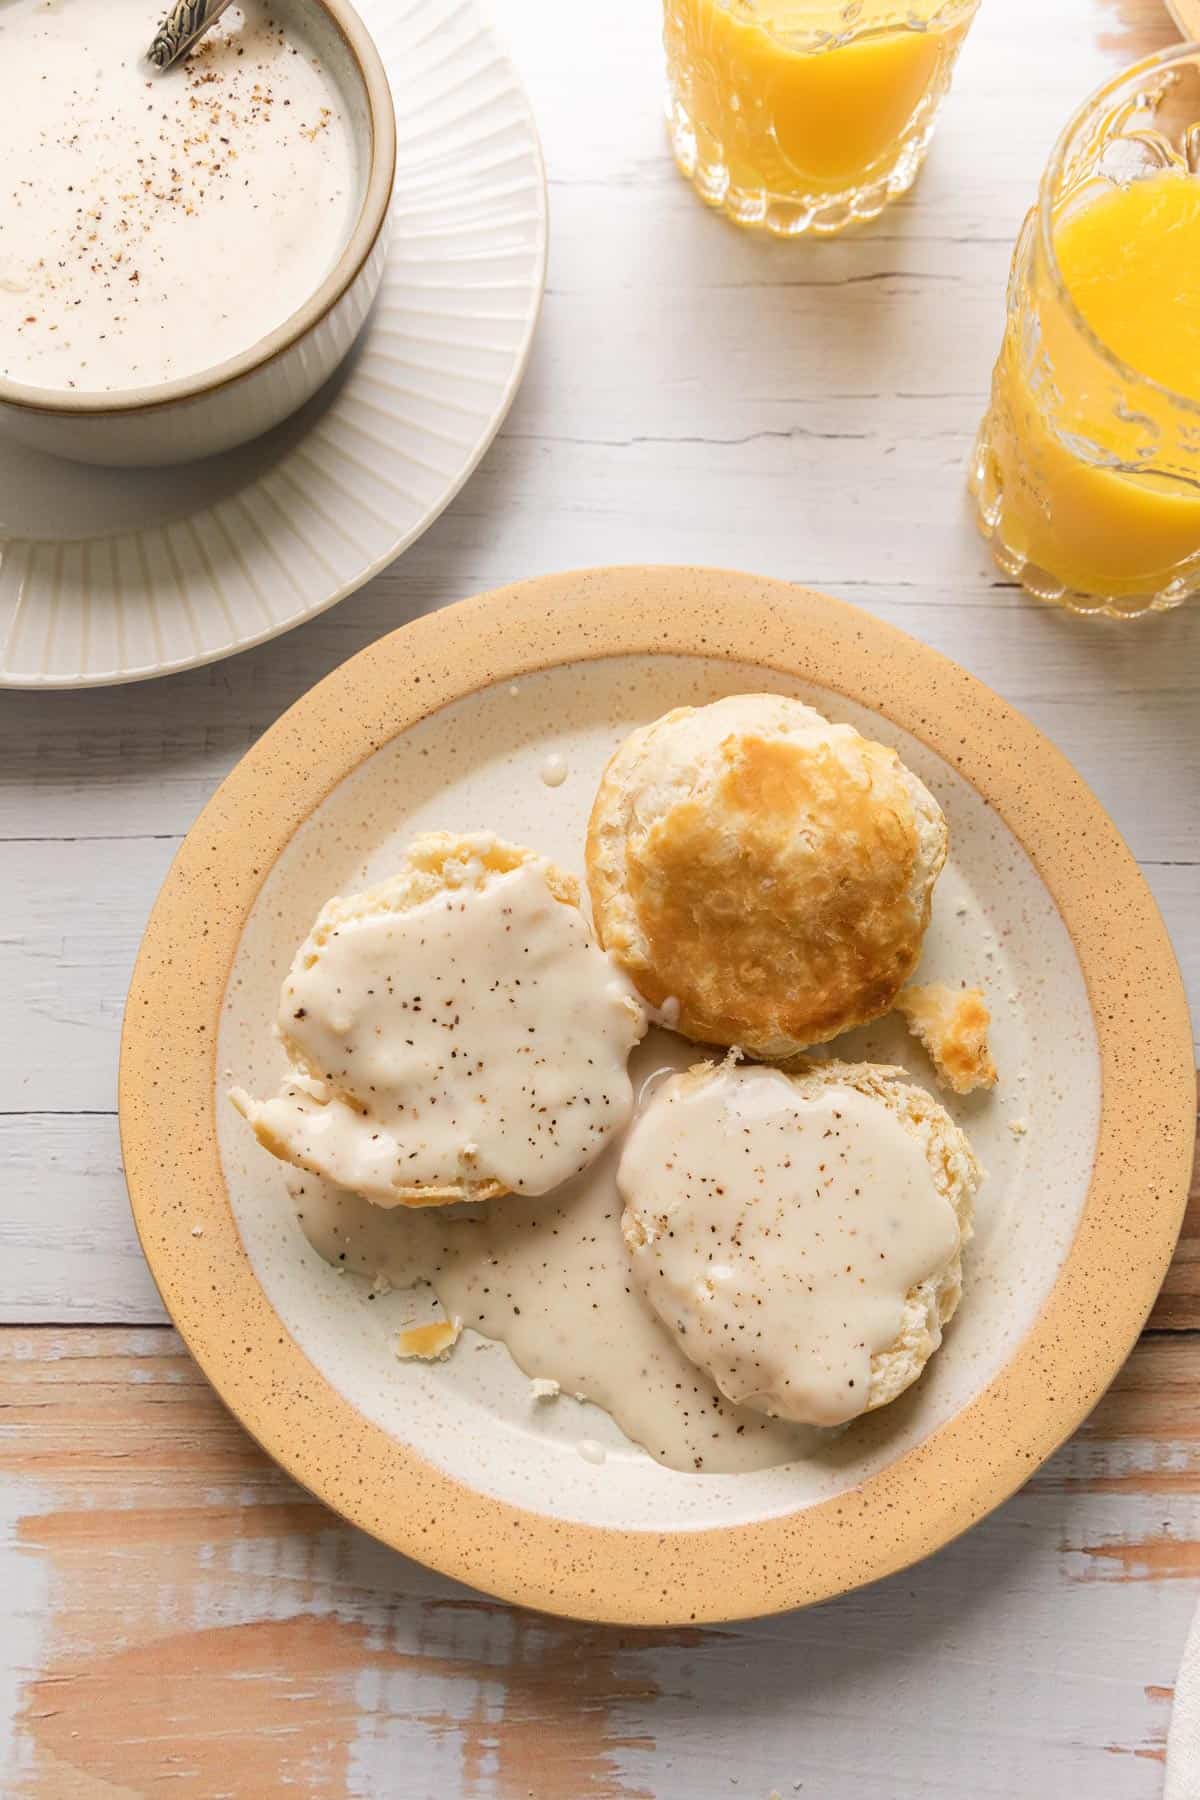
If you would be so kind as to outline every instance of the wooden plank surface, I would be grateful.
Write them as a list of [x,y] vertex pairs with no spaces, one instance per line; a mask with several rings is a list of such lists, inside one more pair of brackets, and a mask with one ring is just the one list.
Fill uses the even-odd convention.
[[1012,1502],[923,1567],[802,1615],[702,1631],[631,1632],[569,1625],[496,1605],[429,1574],[343,1525],[275,1469],[225,1413],[169,1331],[9,1329],[0,1340],[0,1464],[7,1613],[20,1676],[9,1777],[29,1800],[105,1800],[159,1793],[251,1800],[289,1792],[428,1800],[648,1800],[714,1794],[900,1800],[1158,1794],[1172,1680],[1200,1566],[1200,1391],[1192,1339],[1148,1337],[1087,1426]]
[[1176,1252],[1149,1322],[1151,1330],[1200,1331],[1200,1118],[1198,1118],[1196,1157],[1188,1206]]
[[1200,1194],[1144,1342],[1089,1424],[1018,1497],[932,1561],[862,1594],[783,1620],[700,1633],[617,1633],[542,1620],[471,1595],[346,1529],[269,1465],[215,1400],[168,1328],[128,1220],[115,1122],[116,1045],[124,991],[144,920],[175,848],[219,779],[280,712],[328,670],[393,626],[483,587],[587,562],[702,561],[810,581],[906,628],[970,668],[1033,718],[1078,765],[1122,828],[1162,906],[1200,1013],[1200,608],[1126,628],[1066,619],[999,581],[971,527],[961,484],[1000,330],[1010,246],[1055,133],[1089,87],[1119,64],[1173,40],[1160,0],[984,0],[928,169],[914,194],[863,233],[822,245],[777,246],[742,236],[698,206],[664,154],[655,0],[554,8],[539,0],[495,0],[537,113],[547,155],[553,228],[549,288],[530,370],[505,430],[461,496],[418,545],[362,593],[281,641],[213,668],[136,690],[0,698],[0,1170],[0,1792],[17,1800],[139,1800],[158,1793],[247,1800],[299,1792],[327,1800],[703,1800],[731,1794],[829,1799],[1146,1800],[1159,1794],[1171,1688],[1200,1576]]

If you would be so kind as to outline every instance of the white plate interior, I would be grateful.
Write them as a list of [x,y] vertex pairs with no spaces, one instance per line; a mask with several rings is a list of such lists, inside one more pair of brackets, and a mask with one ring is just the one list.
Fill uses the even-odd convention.
[[546,248],[545,184],[537,133],[524,91],[475,0],[357,0],[391,81],[397,114],[397,177],[389,252],[378,302],[348,363],[307,407],[272,433],[225,456],[164,470],[112,470],[68,463],[0,440],[0,687],[94,686],[138,680],[207,663],[273,638],[338,601],[384,567],[430,525],[465,482],[501,425],[523,373],[544,288]]
[[[322,901],[384,878],[416,831],[490,829],[544,851],[582,875],[584,830],[600,770],[624,734],[676,704],[700,704],[729,692],[770,690],[792,694],[894,747],[937,796],[950,822],[952,851],[938,886],[919,978],[980,982],[989,997],[1001,1084],[994,1095],[939,1096],[967,1131],[985,1168],[961,1309],[924,1378],[903,1399],[849,1428],[818,1454],[757,1473],[695,1475],[665,1469],[625,1439],[603,1412],[565,1397],[540,1405],[505,1348],[468,1333],[447,1363],[425,1366],[395,1360],[396,1330],[431,1307],[403,1293],[367,1302],[365,1282],[339,1275],[311,1250],[293,1216],[281,1173],[221,1096],[217,1108],[221,1154],[236,1221],[256,1273],[277,1312],[306,1354],[341,1395],[383,1429],[473,1488],[537,1511],[589,1523],[665,1529],[742,1522],[796,1509],[844,1491],[899,1456],[970,1401],[1002,1368],[1053,1286],[1086,1195],[1100,1110],[1097,1047],[1082,974],[1058,911],[1018,842],[980,796],[937,755],[898,728],[835,695],[758,669],[692,658],[640,657],[564,666],[484,690],[442,710],[377,752],[335,791],[296,835],[268,879],[244,931],[226,997],[217,1062],[223,1078],[266,1093],[284,1067],[272,1030],[279,983]],[[836,1055],[902,1064],[932,1089],[931,1067],[891,1018],[837,1040]],[[547,787],[540,771],[555,752],[569,771],[562,787]],[[584,1439],[606,1446],[600,1465],[578,1453]]]

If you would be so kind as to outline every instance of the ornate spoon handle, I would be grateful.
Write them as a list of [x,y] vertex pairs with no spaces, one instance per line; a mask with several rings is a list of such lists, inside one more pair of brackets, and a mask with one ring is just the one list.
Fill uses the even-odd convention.
[[148,52],[148,58],[160,71],[166,69],[188,53],[227,8],[232,0],[177,0],[160,26]]

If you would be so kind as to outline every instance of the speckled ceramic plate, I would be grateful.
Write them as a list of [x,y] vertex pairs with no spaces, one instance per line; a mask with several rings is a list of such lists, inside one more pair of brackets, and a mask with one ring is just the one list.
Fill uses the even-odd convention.
[[541,150],[527,97],[477,0],[358,0],[357,9],[373,33],[395,95],[398,167],[388,254],[378,299],[351,358],[313,401],[275,431],[224,456],[166,470],[111,470],[69,463],[0,440],[0,688],[67,688],[132,682],[207,664],[266,641],[329,608],[385,567],[429,527],[470,476],[505,418],[526,367],[545,283],[547,215]]
[[[176,859],[149,925],[130,991],[121,1070],[121,1121],[128,1179],[140,1237],[168,1308],[219,1394],[283,1467],[354,1523],[434,1566],[505,1598],[574,1615],[651,1624],[745,1616],[817,1600],[887,1573],[935,1549],[1012,1492],[1088,1412],[1136,1338],[1166,1269],[1182,1215],[1191,1155],[1192,1045],[1179,974],[1153,901],[1112,823],[1061,756],[999,698],[930,650],[851,607],[802,589],[719,571],[629,568],[549,577],[478,598],[404,628],[354,659],[297,703],[242,761],[203,813]],[[277,1166],[256,1148],[220,1093],[230,1077],[262,1087],[280,1067],[270,1028],[280,976],[322,899],[385,874],[414,829],[491,827],[580,868],[585,818],[605,756],[629,729],[670,707],[748,688],[790,692],[894,745],[939,797],[951,824],[952,856],[939,885],[922,970],[929,977],[981,979],[993,1003],[1000,1090],[955,1105],[987,1169],[961,1309],[926,1377],[906,1396],[803,1457],[749,1474],[687,1474],[665,1468],[622,1438],[607,1416],[570,1398],[539,1406],[505,1348],[477,1338],[440,1365],[399,1364],[392,1348],[405,1297],[376,1301],[317,1257],[299,1232]],[[929,1083],[923,1059],[888,1020],[839,1044],[841,1053],[902,1061]],[[567,780],[547,788],[540,774],[550,754],[564,758]]]

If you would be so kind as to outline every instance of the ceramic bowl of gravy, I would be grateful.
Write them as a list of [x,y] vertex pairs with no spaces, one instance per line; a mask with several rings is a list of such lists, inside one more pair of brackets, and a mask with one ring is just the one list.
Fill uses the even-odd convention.
[[272,429],[311,398],[349,353],[375,298],[383,268],[396,150],[395,120],[388,79],[367,29],[344,0],[239,0],[184,62],[160,74],[145,59],[148,15],[142,0],[78,0],[70,6],[47,6],[40,0],[0,0],[0,99],[6,116],[6,156],[0,182],[0,432],[36,450],[89,463],[135,466],[182,462],[222,452]]

